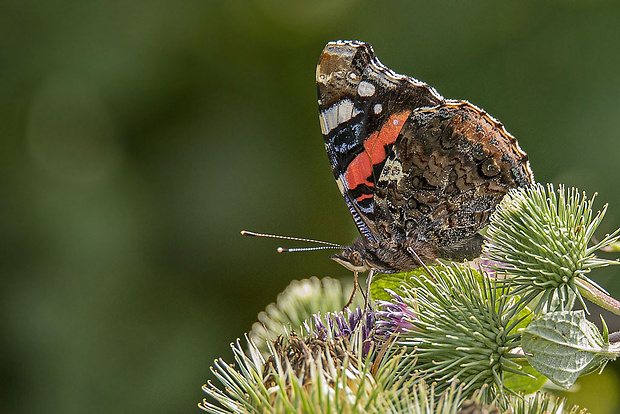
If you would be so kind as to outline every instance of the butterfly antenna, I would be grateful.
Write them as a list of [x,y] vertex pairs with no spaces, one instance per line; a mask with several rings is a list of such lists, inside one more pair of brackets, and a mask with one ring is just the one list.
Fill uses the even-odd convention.
[[340,246],[313,246],[315,247],[299,248],[290,248],[278,247],[277,250],[278,253],[298,252],[313,251],[319,250],[336,249],[344,249],[344,247]]
[[261,237],[278,239],[296,241],[306,242],[310,243],[321,244],[321,246],[308,247],[290,248],[278,247],[277,250],[279,253],[288,252],[295,252],[310,251],[332,249],[343,249],[346,247],[341,245],[329,242],[321,241],[313,239],[295,237],[278,235],[259,233],[248,231],[243,230],[240,235],[255,237]]

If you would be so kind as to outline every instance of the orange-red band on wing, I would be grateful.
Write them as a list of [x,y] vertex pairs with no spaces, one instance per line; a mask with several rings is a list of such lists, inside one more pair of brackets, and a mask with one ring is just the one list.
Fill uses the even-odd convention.
[[[406,111],[400,113],[394,114],[390,117],[380,130],[370,135],[364,143],[365,151],[359,154],[350,164],[344,174],[344,179],[348,189],[353,189],[362,184],[372,188],[375,184],[367,180],[372,176],[373,166],[379,164],[386,159],[385,146],[389,145],[395,142],[399,135],[402,128],[411,111]],[[370,194],[363,194],[356,198],[358,202],[373,196]]]

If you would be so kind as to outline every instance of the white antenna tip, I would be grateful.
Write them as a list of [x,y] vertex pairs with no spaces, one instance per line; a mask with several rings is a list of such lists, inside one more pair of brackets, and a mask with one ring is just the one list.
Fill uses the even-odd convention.
[[287,248],[279,247],[277,249],[278,254],[279,253],[287,252],[288,250]]

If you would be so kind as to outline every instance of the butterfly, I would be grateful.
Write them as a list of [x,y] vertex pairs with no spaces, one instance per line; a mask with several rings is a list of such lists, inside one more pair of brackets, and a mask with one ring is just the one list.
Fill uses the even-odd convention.
[[366,271],[390,273],[412,270],[438,258],[454,260],[472,259],[480,255],[483,241],[479,231],[489,223],[489,218],[505,194],[512,188],[529,185],[534,181],[527,154],[521,150],[515,138],[507,132],[501,123],[479,108],[466,101],[444,99],[434,88],[414,78],[396,73],[380,63],[370,44],[358,41],[337,41],[328,43],[321,54],[316,71],[320,124],[326,149],[335,179],[360,233],[360,237],[331,258],[356,273]]

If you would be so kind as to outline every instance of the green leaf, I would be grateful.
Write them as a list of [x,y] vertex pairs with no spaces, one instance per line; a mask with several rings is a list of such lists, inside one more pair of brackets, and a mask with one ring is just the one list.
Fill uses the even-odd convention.
[[547,377],[558,386],[568,389],[579,377],[597,369],[616,357],[620,351],[617,347],[611,347],[606,343],[595,325],[587,320],[584,311],[564,311],[548,313],[533,321],[522,333],[521,345],[532,367]]
[[519,393],[526,394],[531,394],[541,389],[546,382],[547,378],[535,370],[525,359],[521,360],[512,360],[520,365],[521,365],[520,371],[526,374],[529,374],[535,378],[530,377],[525,375],[521,375],[512,373],[506,373],[504,376],[504,385],[506,388]]
[[370,291],[372,299],[377,300],[391,301],[393,297],[385,290],[388,289],[400,295],[404,293],[402,288],[403,282],[404,282],[414,277],[419,277],[422,275],[426,275],[426,271],[421,267],[410,272],[406,272],[393,274],[378,274],[374,276],[370,287]]

